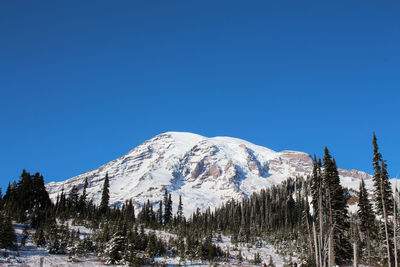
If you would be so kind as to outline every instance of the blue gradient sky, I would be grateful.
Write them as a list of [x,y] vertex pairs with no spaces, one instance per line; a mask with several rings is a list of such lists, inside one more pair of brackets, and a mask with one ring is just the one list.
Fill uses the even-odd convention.
[[24,168],[32,172],[40,171],[47,181],[62,180],[95,168],[122,155],[145,140],[165,131],[187,131],[209,136],[233,136],[276,150],[298,150],[322,155],[324,145],[328,146],[341,168],[354,168],[371,172],[372,132],[376,132],[383,156],[388,161],[390,176],[400,174],[400,105],[400,1],[139,1],[22,1],[2,0],[0,4],[0,152],[1,186],[4,190],[10,180],[16,179]]

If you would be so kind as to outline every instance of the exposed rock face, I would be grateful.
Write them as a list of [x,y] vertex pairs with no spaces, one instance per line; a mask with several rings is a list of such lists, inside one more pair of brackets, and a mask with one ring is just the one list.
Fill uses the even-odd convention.
[[359,179],[370,179],[371,177],[372,176],[362,171],[354,170],[355,169],[351,170],[340,169],[339,167],[338,171],[340,176],[347,177],[349,177]]
[[[176,205],[180,194],[183,201],[185,214],[191,214],[197,207],[202,208],[219,206],[225,201],[231,199],[239,199],[261,189],[281,182],[289,177],[304,176],[311,174],[313,164],[311,156],[303,152],[289,151],[276,152],[267,148],[258,146],[242,140],[228,137],[220,137],[208,138],[194,134],[172,132],[159,135],[143,143],[125,155],[96,169],[62,182],[53,182],[46,185],[52,199],[56,199],[58,193],[64,188],[64,192],[69,192],[74,184],[82,191],[84,181],[87,176],[89,183],[88,196],[99,204],[105,175],[108,173],[110,180],[110,203],[120,203],[132,198],[138,206],[148,200],[156,202],[163,198],[163,191],[165,187],[172,195],[173,201]],[[369,175],[363,172],[355,170],[339,170],[340,175],[348,182],[356,181],[361,178],[370,179]]]
[[276,172],[284,174],[289,177],[306,176],[310,174],[312,170],[313,166],[313,162],[311,156],[307,154],[302,152],[290,151],[283,151],[279,153],[278,157],[275,158],[269,161],[269,168],[271,172]]
[[191,177],[192,179],[196,179],[202,172],[204,168],[204,163],[205,162],[202,161],[198,162],[195,166],[195,167],[193,171],[192,170]]
[[214,164],[213,163],[209,169],[208,174],[214,178],[215,179],[219,177],[220,175],[221,177],[221,172],[218,166]]

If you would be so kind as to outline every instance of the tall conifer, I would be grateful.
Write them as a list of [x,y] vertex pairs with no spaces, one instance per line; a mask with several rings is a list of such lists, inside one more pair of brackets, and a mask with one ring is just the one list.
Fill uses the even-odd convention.
[[392,192],[389,179],[388,177],[387,166],[385,162],[382,157],[382,155],[379,151],[379,148],[377,142],[377,138],[374,132],[373,135],[373,158],[372,163],[374,171],[373,177],[374,185],[375,204],[376,210],[379,215],[383,216],[383,210],[384,208],[382,202],[384,201],[386,205],[386,210],[389,216],[391,214],[393,209]]
[[79,199],[78,208],[78,209],[80,213],[84,213],[86,208],[87,200],[87,191],[88,183],[88,179],[86,176],[85,180],[82,194]]
[[100,211],[102,212],[106,212],[109,208],[109,179],[108,174],[107,172],[104,180],[102,196],[100,206]]
[[391,266],[391,245],[389,233],[388,218],[393,212],[393,204],[392,191],[387,170],[387,165],[383,159],[378,147],[377,140],[375,133],[373,133],[373,163],[372,163],[374,171],[373,177],[374,183],[375,207],[378,215],[381,215],[382,219],[380,225],[380,229],[385,235],[385,239],[386,255],[389,267]]
[[352,248],[346,234],[350,226],[347,205],[347,201],[345,197],[343,188],[340,184],[340,180],[335,160],[331,158],[328,150],[325,146],[324,165],[324,177],[328,198],[328,208],[330,231],[330,265],[338,264],[341,265],[351,259],[352,253]]
[[164,201],[164,224],[168,224],[171,221],[172,217],[172,205],[171,194],[168,194],[167,188],[166,190],[165,188]]
[[181,195],[179,197],[179,201],[177,213],[177,218],[179,225],[182,222],[183,218],[183,207]]
[[319,190],[322,186],[322,180],[319,174],[318,173],[318,163],[315,155],[314,154],[313,164],[313,168],[311,178],[311,195],[312,199],[311,200],[311,204],[313,208],[313,213],[314,217],[317,217],[319,208],[318,206],[319,198]]
[[[324,239],[324,211],[324,202],[325,204],[324,195],[324,187],[323,180],[321,172],[321,160],[317,160],[316,156],[314,155],[312,176],[311,177],[311,191],[313,211],[313,217],[314,221],[313,225],[315,233],[315,246],[316,256],[315,254],[317,265],[322,266],[322,263],[325,262]],[[318,230],[316,229],[318,224]]]
[[159,225],[162,225],[163,223],[163,207],[162,200],[160,200],[159,203],[159,208],[157,216],[158,214],[158,221]]
[[375,228],[375,216],[372,209],[372,206],[368,198],[368,193],[365,186],[364,180],[362,179],[360,184],[359,193],[358,198],[359,196],[359,201],[358,205],[359,209],[358,211],[358,215],[360,222],[360,231],[364,234],[367,247],[368,259],[368,264],[371,265],[371,235]]

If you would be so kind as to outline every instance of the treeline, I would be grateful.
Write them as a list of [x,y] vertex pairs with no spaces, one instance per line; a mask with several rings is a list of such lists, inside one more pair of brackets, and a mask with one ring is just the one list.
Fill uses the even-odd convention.
[[[397,266],[398,192],[392,193],[386,164],[379,150],[375,134],[373,144],[374,191],[370,193],[366,190],[364,181],[360,182],[359,192],[350,191],[341,186],[335,159],[325,147],[323,159],[317,159],[314,155],[314,164],[311,176],[290,178],[281,184],[264,189],[240,201],[231,200],[214,210],[197,211],[187,218],[183,215],[183,203],[180,197],[178,207],[174,212],[171,196],[166,189],[163,199],[153,203],[148,201],[143,204],[139,213],[135,212],[134,200],[130,200],[119,206],[109,206],[109,176],[105,175],[100,205],[96,205],[87,195],[88,180],[81,189],[74,185],[69,192],[61,191],[54,204],[50,200],[45,188],[43,178],[39,173],[32,175],[24,170],[19,180],[9,185],[5,194],[0,201],[0,247],[14,249],[25,244],[30,228],[35,229],[33,240],[39,246],[46,246],[50,253],[67,253],[74,255],[100,254],[107,258],[108,263],[121,263],[137,266],[152,264],[157,256],[179,256],[182,261],[197,259],[211,261],[232,259],[228,251],[223,252],[213,241],[222,241],[222,235],[229,236],[233,244],[246,243],[261,247],[266,243],[272,243],[282,254],[295,256],[301,266],[344,266],[356,263],[361,263],[371,266]],[[22,241],[17,245],[15,234],[11,224],[12,220],[25,225]],[[70,228],[70,224],[84,226],[92,230],[93,235],[84,235]],[[348,204],[350,200],[358,202],[358,211],[355,215],[348,212]],[[168,238],[161,238],[157,230],[171,233]],[[265,261],[259,254],[254,256],[254,263]],[[242,261],[240,252],[236,259]]]

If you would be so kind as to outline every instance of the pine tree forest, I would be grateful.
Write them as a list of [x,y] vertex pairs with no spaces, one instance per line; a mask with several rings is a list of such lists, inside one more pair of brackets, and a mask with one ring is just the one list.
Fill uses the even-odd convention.
[[[291,177],[279,185],[270,186],[240,200],[231,200],[214,210],[198,210],[186,218],[182,212],[185,204],[180,197],[174,210],[171,195],[165,188],[163,199],[153,202],[148,201],[138,208],[134,198],[118,206],[110,203],[109,177],[105,176],[100,205],[96,205],[87,195],[88,180],[81,189],[75,186],[68,192],[61,191],[53,204],[45,188],[43,176],[23,171],[18,181],[10,183],[0,202],[0,247],[18,251],[30,236],[37,246],[44,247],[52,254],[85,255],[93,254],[104,258],[104,264],[121,264],[132,266],[157,265],[154,258],[179,256],[183,264],[197,259],[212,264],[227,262],[233,257],[239,262],[243,261],[242,251],[227,251],[220,247],[216,241],[226,238],[234,245],[245,244],[258,248],[271,243],[279,254],[296,256],[296,261],[289,261],[285,266],[311,266],[322,267],[345,266],[398,266],[398,232],[399,191],[392,191],[385,160],[379,150],[377,139],[374,133],[372,162],[374,189],[368,191],[362,179],[358,191],[347,189],[341,186],[338,170],[334,156],[325,147],[322,159],[314,156],[312,174],[306,177]],[[258,252],[249,261],[255,265],[274,266],[271,258],[262,258]],[[71,228],[72,225],[82,225],[92,230],[92,235],[82,236]],[[13,223],[25,224],[22,238],[17,241]],[[356,201],[359,209],[354,213],[349,213],[348,201]],[[161,231],[170,238],[161,238]]]

